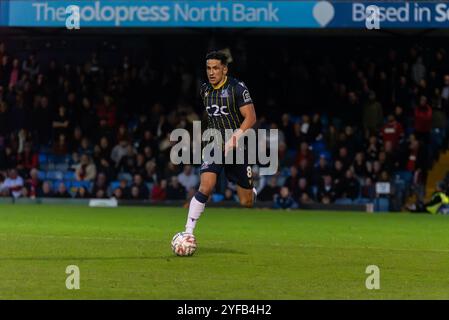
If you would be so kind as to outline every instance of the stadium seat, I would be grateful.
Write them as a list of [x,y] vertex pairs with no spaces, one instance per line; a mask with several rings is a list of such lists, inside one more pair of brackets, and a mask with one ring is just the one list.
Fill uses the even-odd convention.
[[68,171],[64,173],[64,180],[75,180],[75,173],[72,171]]
[[320,153],[326,150],[326,148],[324,142],[320,141],[316,141],[318,142],[313,142],[311,146],[312,148],[313,153],[314,151],[315,156],[319,156]]
[[320,156],[324,156],[324,157],[328,162],[331,161],[332,157],[330,152],[326,150],[322,150],[324,151],[320,152],[319,156],[322,157]]
[[353,203],[356,204],[367,204],[371,202],[372,202],[372,200],[368,198],[358,198],[354,200]]
[[71,182],[69,181],[58,180],[53,182],[53,190],[56,191],[58,190],[60,183],[64,183],[66,187],[67,191],[70,191],[71,186]]
[[281,174],[283,177],[287,177],[290,176],[290,168],[286,167],[282,168]]
[[390,203],[388,198],[384,198],[380,197],[381,198],[376,198],[374,202],[375,206],[375,211],[378,212],[387,212],[389,211]]
[[128,181],[129,182],[133,180],[131,179],[133,179],[131,174],[127,173],[120,173],[118,176],[118,180],[123,180],[123,179]]
[[352,199],[346,198],[338,198],[340,199],[336,199],[335,204],[342,205],[349,205],[353,203]]
[[410,185],[411,182],[413,177],[412,173],[408,171],[400,171],[396,172],[396,175],[399,176],[400,180],[404,181],[406,185]]
[[71,185],[72,185],[73,188],[80,188],[82,186],[88,190],[89,191],[90,191],[92,186],[92,182],[88,181],[73,181]]
[[113,181],[110,183],[110,187],[111,191],[112,192],[117,189],[120,185],[120,182],[118,181]]
[[314,184],[311,188],[313,197],[316,198],[318,191],[318,187],[315,185]]
[[47,155],[42,153],[40,153],[38,157],[39,166],[40,165],[46,165],[47,163]]
[[46,179],[46,172],[42,171],[38,171],[38,179],[41,180],[41,181]]
[[63,172],[59,171],[48,171],[46,177],[46,179],[53,180],[63,180],[64,175]]
[[55,170],[59,171],[63,171],[64,172],[68,170],[68,164],[64,163],[58,163],[56,164],[55,165]]
[[47,163],[55,163],[55,156],[50,154],[48,155],[47,156]]
[[212,195],[212,202],[219,202],[224,200],[224,195],[216,193],[215,193],[213,194]]

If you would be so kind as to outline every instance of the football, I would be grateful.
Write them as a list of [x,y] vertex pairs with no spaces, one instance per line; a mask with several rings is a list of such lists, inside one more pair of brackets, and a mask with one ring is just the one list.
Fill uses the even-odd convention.
[[173,238],[171,242],[172,249],[173,253],[177,255],[178,256],[191,256],[195,253],[197,246],[196,239],[194,235],[183,232],[178,232]]

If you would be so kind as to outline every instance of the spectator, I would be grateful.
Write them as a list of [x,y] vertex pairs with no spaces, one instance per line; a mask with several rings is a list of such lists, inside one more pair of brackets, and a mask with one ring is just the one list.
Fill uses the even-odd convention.
[[51,185],[48,181],[44,181],[46,182],[43,182],[41,188],[38,189],[37,196],[40,198],[50,198],[54,196],[53,192],[52,191]]
[[163,179],[159,182],[156,182],[152,189],[151,194],[151,200],[156,201],[162,201],[166,200],[167,196],[167,180]]
[[413,81],[417,84],[425,78],[426,74],[426,68],[423,63],[422,57],[418,57],[416,61],[412,66],[412,77]]
[[97,116],[95,112],[92,107],[91,103],[88,97],[83,97],[80,110],[77,114],[77,122],[82,130],[87,136],[92,137],[96,133],[95,129],[98,125],[98,121]]
[[98,106],[97,111],[97,115],[100,121],[105,121],[106,125],[110,128],[114,128],[116,124],[116,120],[117,108],[113,101],[112,97],[108,95],[104,95],[103,99],[103,103]]
[[[33,132],[37,135],[37,142],[41,145],[47,145],[51,137],[52,131],[52,119],[53,117],[51,109],[50,111],[49,101],[47,96],[43,96],[37,99],[37,104],[32,112],[32,117],[33,119],[32,124],[32,128]],[[52,139],[54,140],[59,139],[57,136]]]
[[272,176],[269,180],[268,184],[264,186],[264,187],[257,197],[259,201],[273,201],[274,199],[274,195],[278,193],[280,189],[277,185],[277,180],[276,176]]
[[391,113],[388,117],[387,123],[381,128],[381,136],[383,140],[383,143],[386,144],[387,142],[391,142],[393,148],[397,147],[402,139],[404,135],[404,131],[402,125],[398,122],[397,122],[395,118]]
[[159,180],[158,178],[158,174],[156,168],[156,163],[153,161],[147,161],[145,165],[145,171],[143,174],[143,175],[145,182],[150,183],[155,183]]
[[59,183],[57,192],[53,195],[53,197],[60,198],[71,198],[71,196],[69,192],[67,190],[66,185],[62,182],[60,183]]
[[373,199],[375,195],[375,187],[373,182],[371,178],[370,177],[366,177],[363,185],[361,189],[361,196],[364,198]]
[[[133,183],[131,187],[131,193],[133,192],[132,188],[137,188],[138,190],[138,198],[141,199],[148,199],[149,197],[149,191],[141,175],[139,174],[135,174],[133,178]],[[132,194],[132,198],[136,198],[133,196]]]
[[298,181],[299,183],[298,171],[296,167],[295,166],[291,166],[290,169],[290,174],[287,178],[284,183],[284,186],[289,188],[294,196],[298,191]]
[[297,200],[300,204],[309,203],[313,202],[313,196],[312,191],[308,185],[307,181],[305,178],[301,178],[298,182],[298,188],[296,193],[297,194],[293,193],[294,199],[298,199]]
[[121,191],[122,195],[124,199],[129,199],[131,196],[131,190],[129,184],[128,186],[128,181],[125,179],[121,179],[119,183],[119,187]]
[[93,164],[89,156],[85,154],[83,154],[80,159],[80,163],[76,167],[75,172],[75,176],[77,181],[91,181],[95,179],[96,173],[96,169],[95,164]]
[[70,147],[69,149],[71,153],[74,152],[79,152],[79,150],[81,147],[81,142],[83,137],[81,128],[78,126],[74,129],[72,137],[70,141]]
[[346,171],[345,176],[343,180],[341,193],[341,197],[345,198],[349,198],[353,200],[359,197],[360,187],[359,181],[354,177],[353,172],[353,171],[349,169],[347,170]]
[[17,161],[17,169],[24,175],[23,173],[28,172],[32,169],[37,168],[38,166],[38,155],[32,151],[30,142],[25,142],[23,151],[18,154]]
[[126,150],[126,154],[122,156],[120,161],[119,162],[117,169],[118,172],[123,172],[134,173],[136,166],[136,154],[134,149],[132,145],[128,144]]
[[79,154],[85,154],[90,156],[93,154],[93,150],[89,140],[87,137],[83,137],[81,140],[81,142],[80,146],[77,151],[78,151]]
[[82,186],[78,188],[75,195],[75,198],[80,199],[87,199],[91,198],[91,196],[87,189],[83,186]]
[[146,174],[146,163],[144,154],[138,153],[136,157],[136,163],[134,168],[130,172],[130,173],[135,174],[139,174],[143,176]]
[[336,198],[337,194],[332,178],[330,175],[325,175],[327,176],[324,176],[321,184],[318,188],[318,192],[317,197],[320,202],[323,202],[323,198],[326,197],[331,201],[329,202],[334,202]]
[[275,195],[274,198],[274,203],[273,208],[278,209],[292,209],[297,208],[297,204],[293,199],[290,194],[290,192],[288,188],[287,187],[283,187],[280,189],[280,193]]
[[96,193],[95,194],[95,198],[98,199],[106,199],[108,198],[107,195],[106,191],[103,189],[98,189]]
[[113,192],[113,193],[112,197],[118,200],[124,199],[123,193],[121,188],[116,188]]
[[67,111],[64,105],[60,105],[58,109],[58,113],[54,119],[52,124],[53,132],[53,136],[56,137],[60,136],[61,134],[67,137],[69,133],[70,120],[67,114]]
[[53,150],[53,154],[58,155],[64,155],[68,153],[69,152],[69,148],[67,140],[65,135],[64,134],[60,134],[58,137],[57,141],[54,143]]
[[442,108],[444,111],[447,117],[449,118],[449,74],[445,74],[447,75],[444,75],[443,84],[443,86],[441,90],[441,98]]
[[379,129],[383,122],[383,112],[381,104],[376,100],[376,95],[374,91],[370,91],[367,102],[363,108],[363,126],[366,131],[371,134],[377,133],[378,128]]
[[9,131],[9,125],[10,127],[9,119],[9,115],[8,108],[6,102],[0,100],[0,136],[6,136]]
[[186,192],[185,187],[181,186],[179,182],[177,176],[172,176],[171,179],[170,183],[167,188],[167,200],[185,200],[186,198]]
[[9,190],[7,190],[4,186],[5,177],[0,171],[0,197],[4,196],[8,196],[9,194]]
[[126,140],[120,140],[118,144],[112,149],[110,157],[114,162],[116,166],[117,167],[118,167],[123,156],[126,156],[124,155],[128,154],[128,141]]
[[188,165],[184,165],[183,172],[178,175],[178,180],[179,182],[186,190],[187,191],[191,189],[196,187],[198,185],[199,181],[198,175],[194,174],[193,171],[192,166]]
[[[99,173],[96,178],[92,191],[93,194],[96,194],[101,190],[106,194],[108,188],[108,184],[107,177],[104,173]],[[102,198],[101,196],[100,198]]]
[[29,174],[30,178],[25,181],[25,186],[28,192],[28,196],[34,199],[38,194],[38,190],[41,189],[42,182],[39,180],[38,175],[38,170],[34,168],[32,168]]
[[131,200],[143,200],[145,199],[140,192],[139,187],[138,187],[134,185],[131,188]]
[[422,140],[425,145],[429,145],[430,141],[430,133],[432,126],[432,111],[431,107],[427,103],[427,99],[425,96],[421,96],[419,106],[415,108],[414,117],[415,115],[415,134],[418,140]]
[[320,182],[323,176],[327,175],[331,173],[331,170],[328,165],[326,158],[324,155],[320,155],[319,161],[318,162],[315,166],[313,170],[313,184],[318,185]]
[[11,169],[9,173],[9,174],[8,178],[6,178],[3,184],[3,189],[5,189],[8,191],[9,195],[15,198],[18,198],[22,196],[22,189],[24,185],[24,181],[23,181],[22,177],[19,176],[17,170],[15,169]]
[[224,199],[222,200],[226,201],[230,201],[235,202],[236,200],[234,193],[234,191],[229,188],[226,188],[224,194]]
[[313,155],[311,151],[307,142],[302,142],[300,146],[300,149],[297,155],[295,160],[295,164],[296,166],[300,166],[300,164],[302,161],[306,161],[307,166],[313,165]]

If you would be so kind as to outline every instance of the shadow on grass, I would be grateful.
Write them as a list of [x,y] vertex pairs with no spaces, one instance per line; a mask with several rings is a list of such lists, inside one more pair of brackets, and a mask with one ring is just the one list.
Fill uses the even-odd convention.
[[[168,255],[164,256],[129,256],[107,257],[73,257],[51,256],[20,257],[0,257],[0,261],[80,261],[103,260],[105,261],[110,260],[168,260],[172,258],[176,258],[176,255]],[[207,248],[202,248],[197,250],[201,255],[216,254],[233,254],[246,255],[247,253],[235,250],[228,249],[222,248]]]

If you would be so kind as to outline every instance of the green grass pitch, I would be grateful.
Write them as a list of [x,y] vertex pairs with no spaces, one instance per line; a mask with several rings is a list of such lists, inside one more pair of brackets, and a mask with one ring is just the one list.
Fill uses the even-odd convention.
[[[449,299],[449,216],[297,211],[280,211],[248,209],[207,209],[198,224],[196,234],[199,248],[193,257],[176,257],[171,253],[170,240],[175,233],[183,230],[187,209],[154,207],[122,207],[110,209],[74,206],[18,205],[1,205],[0,210],[0,299]],[[377,265],[380,269],[380,290],[366,290],[365,281],[368,276],[365,272],[367,265]],[[67,275],[65,271],[68,265],[77,265],[80,269],[80,290],[68,290],[65,285]]]

